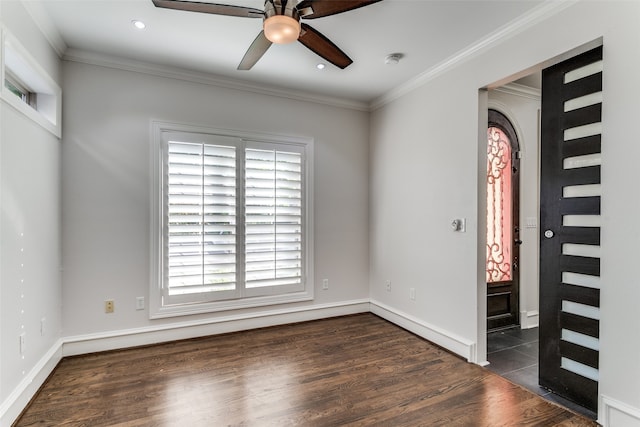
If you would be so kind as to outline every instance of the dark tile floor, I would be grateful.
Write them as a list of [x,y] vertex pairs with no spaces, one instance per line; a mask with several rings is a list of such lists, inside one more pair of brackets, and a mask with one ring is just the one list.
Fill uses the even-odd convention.
[[561,397],[538,385],[538,328],[524,329],[516,327],[487,333],[487,358],[489,362],[487,368],[547,399],[595,420],[597,414]]

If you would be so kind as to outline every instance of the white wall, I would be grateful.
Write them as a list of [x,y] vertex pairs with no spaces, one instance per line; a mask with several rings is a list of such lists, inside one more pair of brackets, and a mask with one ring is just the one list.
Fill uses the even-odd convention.
[[[56,137],[4,101],[0,101],[0,338],[0,425],[8,423],[28,401],[38,385],[29,389],[31,381],[39,375],[42,381],[59,358],[54,355],[61,335],[61,277],[60,273],[61,231],[60,142]],[[20,2],[2,2],[0,9],[0,21],[24,46],[53,79],[60,82],[60,61],[27,13]],[[20,354],[19,337],[24,332],[26,340],[24,355]],[[41,321],[44,317],[46,327],[41,332]]]
[[[538,303],[539,235],[537,226],[539,213],[539,192],[538,188],[539,162],[538,125],[538,114],[540,106],[540,100],[535,98],[530,92],[516,86],[503,89],[489,91],[489,107],[497,110],[506,115],[515,126],[520,146],[520,238],[523,242],[520,248],[519,270],[520,280],[520,320],[522,328],[529,328],[538,326]],[[536,219],[533,227],[528,225],[528,218]]]
[[[634,125],[640,115],[636,94],[640,93],[640,38],[637,33],[640,2],[581,2],[499,44],[474,56],[369,115],[361,112],[73,62],[64,63],[63,154],[56,139],[0,104],[1,263],[0,284],[0,409],[5,410],[9,394],[19,390],[23,375],[34,368],[61,335],[70,341],[181,326],[184,319],[149,321],[146,311],[134,311],[135,296],[146,296],[149,282],[149,123],[151,119],[185,122],[212,127],[313,137],[315,141],[315,267],[316,301],[295,308],[331,307],[368,298],[388,311],[466,346],[479,363],[484,359],[484,311],[478,309],[479,286],[484,286],[482,233],[478,233],[478,185],[484,149],[482,116],[477,109],[486,107],[477,90],[603,36],[605,46],[603,159],[602,302],[599,417],[608,425],[640,425],[640,340],[640,322],[635,315],[640,294],[635,267],[640,225],[629,218],[640,217],[640,198],[634,197],[632,186],[640,177],[635,161],[640,155]],[[58,81],[58,60],[19,3],[1,1],[0,19]],[[21,299],[14,282],[21,275],[15,260],[18,249],[25,247],[27,266],[39,266],[24,275],[34,285]],[[58,158],[62,155],[62,184],[64,291],[62,316],[59,309],[61,288],[59,276],[60,212]],[[23,323],[28,335],[26,359],[16,358],[17,332]],[[452,218],[467,218],[467,233],[453,233],[448,226]],[[116,299],[116,313],[103,314],[103,299]],[[229,313],[189,317],[194,321],[223,320]],[[40,317],[48,318],[45,337],[38,337]],[[329,291],[319,289],[322,277],[331,279]],[[239,312],[258,316],[270,308]],[[27,229],[23,245],[18,239],[20,229]],[[415,302],[408,297],[411,287],[417,289]],[[385,290],[385,280],[391,280],[391,293]],[[19,304],[26,308],[24,314],[15,312]],[[140,344],[133,335],[131,345]]]
[[[150,169],[150,124],[152,119],[193,124],[208,127],[314,138],[315,160],[315,301],[277,306],[279,310],[332,306],[351,301],[367,301],[368,297],[368,155],[368,113],[230,89],[76,62],[64,62],[64,75],[63,200],[64,336],[81,339],[101,333],[112,335],[138,328],[156,328],[225,318],[237,315],[251,316],[275,309],[271,307],[149,321],[147,311],[135,311],[136,296],[148,296],[150,264]],[[104,314],[104,299],[115,299],[115,314]],[[322,290],[322,278],[329,278],[329,290]]]
[[[541,23],[520,29],[520,33],[457,64],[455,68],[435,77],[419,88],[376,110],[371,118],[371,156],[370,287],[373,301],[444,334],[458,337],[483,353],[484,313],[478,311],[478,287],[485,285],[478,265],[483,258],[484,249],[478,229],[478,170],[485,145],[479,140],[479,89],[537,65],[600,37],[604,37],[603,172],[602,282],[601,316],[600,395],[607,401],[600,403],[599,416],[603,422],[607,413],[624,407],[629,418],[640,426],[640,339],[640,321],[636,315],[640,292],[637,270],[637,248],[640,238],[640,224],[632,219],[640,215],[640,198],[635,196],[633,183],[640,181],[640,169],[635,165],[640,152],[635,126],[640,110],[635,94],[640,93],[640,38],[637,33],[640,2],[602,2],[588,1],[575,4]],[[467,217],[467,233],[453,233],[449,228],[450,218]],[[416,287],[416,301],[409,300],[409,287]],[[392,279],[392,292],[385,292],[384,281]],[[485,354],[477,354],[478,362],[484,360]]]

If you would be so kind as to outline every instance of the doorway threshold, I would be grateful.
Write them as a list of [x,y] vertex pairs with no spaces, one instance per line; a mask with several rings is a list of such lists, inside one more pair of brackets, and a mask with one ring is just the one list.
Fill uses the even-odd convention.
[[538,384],[538,328],[522,329],[517,326],[489,332],[487,336],[487,359],[490,363],[486,368],[548,400],[591,419],[597,420],[596,413],[549,391]]

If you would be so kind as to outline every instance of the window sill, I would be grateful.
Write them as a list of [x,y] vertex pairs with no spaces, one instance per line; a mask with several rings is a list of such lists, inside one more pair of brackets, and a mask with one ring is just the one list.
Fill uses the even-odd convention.
[[12,107],[20,113],[21,113],[31,120],[56,137],[61,139],[61,126],[54,124],[43,116],[40,112],[36,110],[18,98],[7,89],[3,87],[0,93],[0,99],[7,104]]
[[[169,306],[150,306],[149,319],[158,319],[201,314],[259,307],[308,301],[313,301],[313,293],[307,291],[281,295],[266,296],[229,300],[204,303],[184,304]],[[313,284],[307,283],[308,288],[313,289]]]

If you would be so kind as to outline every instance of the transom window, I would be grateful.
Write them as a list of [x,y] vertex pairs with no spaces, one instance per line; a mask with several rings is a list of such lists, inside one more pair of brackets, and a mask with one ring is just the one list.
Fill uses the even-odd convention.
[[158,303],[154,315],[210,311],[286,302],[313,298],[312,287],[307,280],[310,261],[308,251],[310,239],[307,198],[310,179],[307,170],[309,146],[303,142],[258,141],[236,136],[210,133],[179,132],[166,130],[158,130],[158,146],[161,201],[159,208],[162,213],[157,222],[160,233],[157,257],[159,264],[158,284],[152,284]]
[[3,27],[0,31],[0,73],[2,80],[0,87],[0,98],[5,102],[59,138],[61,134],[61,89],[29,52],[7,29]]
[[15,76],[7,70],[5,70],[5,78],[4,85],[9,91],[11,93],[18,97],[21,101],[29,105],[36,110],[37,107],[37,94],[27,88],[27,86],[23,83]]

